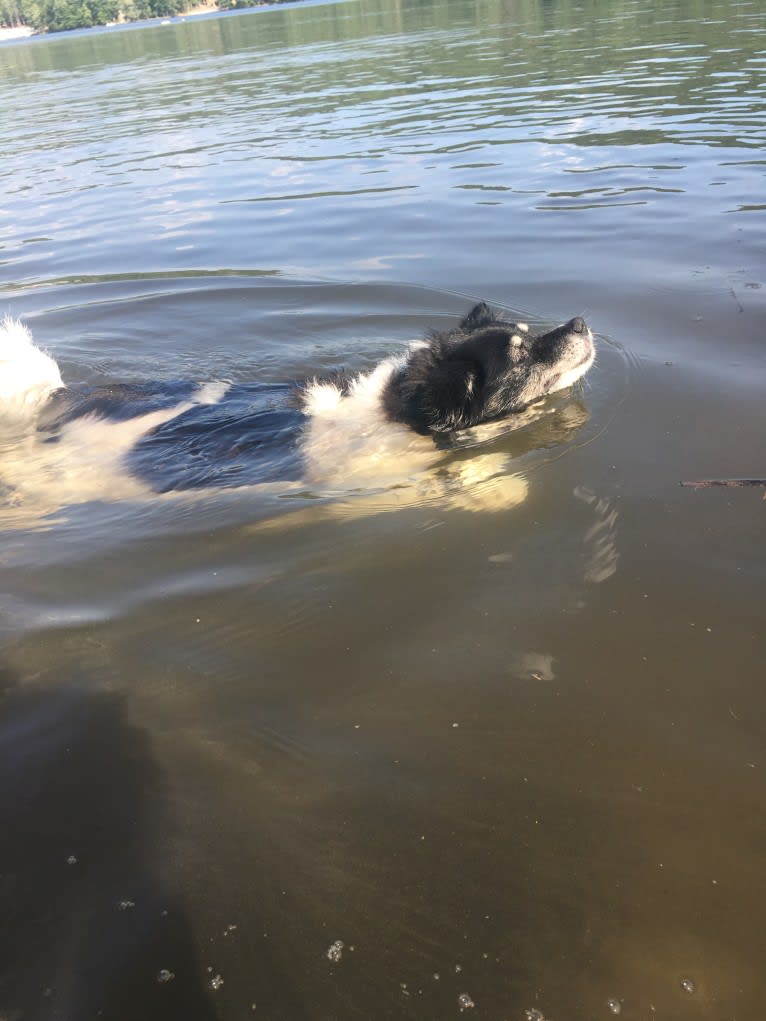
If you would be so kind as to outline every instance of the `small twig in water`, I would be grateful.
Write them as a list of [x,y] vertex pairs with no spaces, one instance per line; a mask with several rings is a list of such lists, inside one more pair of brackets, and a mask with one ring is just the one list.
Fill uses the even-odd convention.
[[730,479],[710,479],[694,481],[680,481],[681,487],[696,488],[727,487],[766,487],[766,478],[734,478]]

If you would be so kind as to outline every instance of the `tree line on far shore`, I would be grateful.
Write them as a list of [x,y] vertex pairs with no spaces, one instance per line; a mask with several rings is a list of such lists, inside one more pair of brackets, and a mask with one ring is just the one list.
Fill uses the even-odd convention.
[[[59,31],[155,17],[168,17],[181,13],[194,5],[194,0],[0,0],[0,25],[6,27],[27,26],[38,31]],[[264,0],[216,0],[216,7],[221,10],[257,5]]]

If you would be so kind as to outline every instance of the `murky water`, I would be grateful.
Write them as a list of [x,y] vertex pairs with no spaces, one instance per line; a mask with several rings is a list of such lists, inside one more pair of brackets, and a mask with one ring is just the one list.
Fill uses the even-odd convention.
[[583,313],[598,333],[599,356],[583,387],[557,396],[514,428],[464,438],[435,469],[375,484],[244,488],[160,496],[136,491],[127,475],[106,476],[89,446],[76,472],[3,430],[0,559],[4,643],[0,711],[0,1016],[9,1019],[439,1019],[583,1021],[611,1017],[760,1021],[766,999],[764,862],[766,507],[759,489],[684,490],[680,479],[766,475],[764,11],[761,3],[404,2],[351,0],[32,40],[0,46],[1,310],[23,316],[70,382],[179,380],[283,383],[334,367],[367,368],[431,328],[448,326],[480,296],[539,324]]

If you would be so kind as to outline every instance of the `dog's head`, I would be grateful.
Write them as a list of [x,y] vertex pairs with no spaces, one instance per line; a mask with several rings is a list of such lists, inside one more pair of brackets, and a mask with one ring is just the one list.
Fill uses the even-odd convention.
[[390,380],[384,398],[388,417],[404,422],[420,433],[447,432],[465,428],[523,410],[529,404],[570,385],[584,374],[593,363],[595,351],[591,332],[582,318],[577,317],[549,332],[532,336],[525,325],[505,322],[483,303],[474,307],[455,330],[435,335],[427,342],[413,347],[404,365]]

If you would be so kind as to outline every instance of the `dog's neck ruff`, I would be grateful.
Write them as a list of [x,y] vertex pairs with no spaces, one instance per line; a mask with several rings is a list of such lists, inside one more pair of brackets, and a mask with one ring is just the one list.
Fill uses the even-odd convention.
[[311,417],[327,419],[356,417],[363,424],[381,416],[381,395],[394,374],[406,364],[406,356],[394,356],[383,361],[370,371],[356,376],[343,382],[333,379],[314,379],[307,384],[302,395],[302,401],[305,412]]

